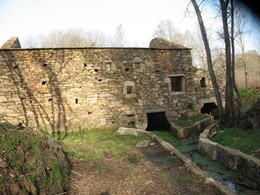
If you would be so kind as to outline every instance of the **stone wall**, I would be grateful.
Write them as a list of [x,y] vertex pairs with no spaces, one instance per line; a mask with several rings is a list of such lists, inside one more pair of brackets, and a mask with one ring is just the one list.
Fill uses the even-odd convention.
[[214,121],[214,117],[210,116],[207,117],[207,118],[198,122],[197,122],[191,126],[183,127],[181,127],[175,124],[176,123],[171,123],[171,130],[176,137],[180,139],[186,139],[190,137],[192,138],[196,138],[203,132],[205,128],[211,125],[212,125],[213,121]]
[[53,131],[60,130],[69,130],[78,128],[113,125],[125,126],[130,125],[145,129],[147,125],[147,113],[164,111],[169,121],[173,121],[185,116],[197,115],[202,107],[201,100],[212,98],[212,92],[199,84],[201,74],[192,65],[191,50],[187,48],[171,49],[141,48],[60,48],[58,49],[0,49],[0,56],[0,117],[14,123],[21,123],[26,126],[41,127],[49,128]]
[[259,159],[247,154],[243,153],[239,150],[234,149],[217,143],[210,140],[209,138],[211,137],[212,133],[216,131],[216,127],[214,125],[210,125],[212,126],[209,126],[200,134],[198,146],[198,151],[203,154],[208,156],[211,160],[216,160],[225,164],[225,166],[233,170],[235,170],[239,172],[252,181],[257,184],[257,188],[260,188],[260,161]]

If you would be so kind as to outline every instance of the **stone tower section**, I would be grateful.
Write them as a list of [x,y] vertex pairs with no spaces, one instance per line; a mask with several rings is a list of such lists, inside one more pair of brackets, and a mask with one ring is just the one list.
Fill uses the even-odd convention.
[[169,121],[173,121],[179,118],[199,114],[201,107],[200,100],[202,96],[200,84],[193,78],[197,69],[192,66],[191,50],[185,47],[170,49],[148,48],[68,48],[46,49],[0,49],[0,117],[13,123],[21,123],[26,126],[39,127],[55,131],[71,130],[102,126],[134,126],[145,129],[147,125],[147,114],[159,112],[164,113]]

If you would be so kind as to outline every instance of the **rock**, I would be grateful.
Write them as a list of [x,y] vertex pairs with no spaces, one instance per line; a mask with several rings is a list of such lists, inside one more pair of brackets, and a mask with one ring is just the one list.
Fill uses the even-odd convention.
[[1,158],[0,159],[0,168],[5,168],[6,166],[6,165],[5,161]]
[[29,192],[29,194],[33,195],[37,195],[37,189],[34,184],[30,181],[29,181],[25,178],[23,178],[23,180],[21,184],[24,188],[25,190]]
[[6,49],[11,48],[21,48],[20,42],[18,38],[19,37],[11,37],[9,40],[4,43],[1,47],[3,49],[5,49],[8,48]]
[[131,128],[127,128],[121,127],[117,130],[117,134],[118,133],[121,135],[134,135],[138,136],[138,133],[137,129]]
[[20,192],[20,188],[15,184],[10,184],[9,186],[9,190],[11,195],[15,195],[19,193]]
[[144,140],[146,141],[138,142],[135,146],[135,147],[140,148],[147,148],[149,146],[150,142],[150,140]]
[[198,147],[198,151],[203,154],[208,156],[212,159],[213,159],[217,158],[215,156],[215,151],[217,144],[218,143],[213,142],[208,139],[204,138],[200,138],[199,140]]

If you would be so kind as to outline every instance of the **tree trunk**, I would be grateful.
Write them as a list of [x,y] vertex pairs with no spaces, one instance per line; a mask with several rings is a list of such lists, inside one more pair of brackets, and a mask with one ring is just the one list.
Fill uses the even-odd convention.
[[202,36],[206,54],[207,58],[207,62],[208,68],[209,73],[213,87],[214,93],[216,98],[218,109],[218,113],[221,127],[223,124],[223,109],[220,91],[219,92],[219,87],[216,78],[213,68],[211,53],[208,40],[207,35],[203,21],[199,7],[196,1],[197,0],[191,0],[192,3],[196,13],[200,28],[200,29]]
[[[232,68],[233,84],[234,89],[236,94],[237,94],[237,106],[233,106],[232,115],[232,119],[234,122],[236,115],[236,111],[238,111],[238,115],[240,116],[241,112],[240,113],[241,104],[239,91],[236,84],[235,67],[235,53],[234,32],[234,0],[231,0],[231,51],[232,55],[231,57],[232,65],[231,63]],[[233,98],[234,100],[234,97]]]
[[231,56],[231,48],[230,37],[228,27],[228,2],[230,1],[226,0],[220,0],[221,9],[223,28],[224,36],[226,64],[226,81],[225,100],[225,119],[226,123],[224,123],[228,126],[232,126],[232,123],[235,121],[232,121],[232,112],[234,104],[233,99],[233,84]]

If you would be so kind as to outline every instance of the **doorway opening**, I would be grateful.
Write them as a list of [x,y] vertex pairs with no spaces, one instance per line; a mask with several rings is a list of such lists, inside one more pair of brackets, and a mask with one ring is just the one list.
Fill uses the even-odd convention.
[[166,112],[157,112],[153,113],[147,113],[147,117],[148,125],[146,129],[146,130],[151,131],[170,131],[170,124],[167,119],[165,113]]

